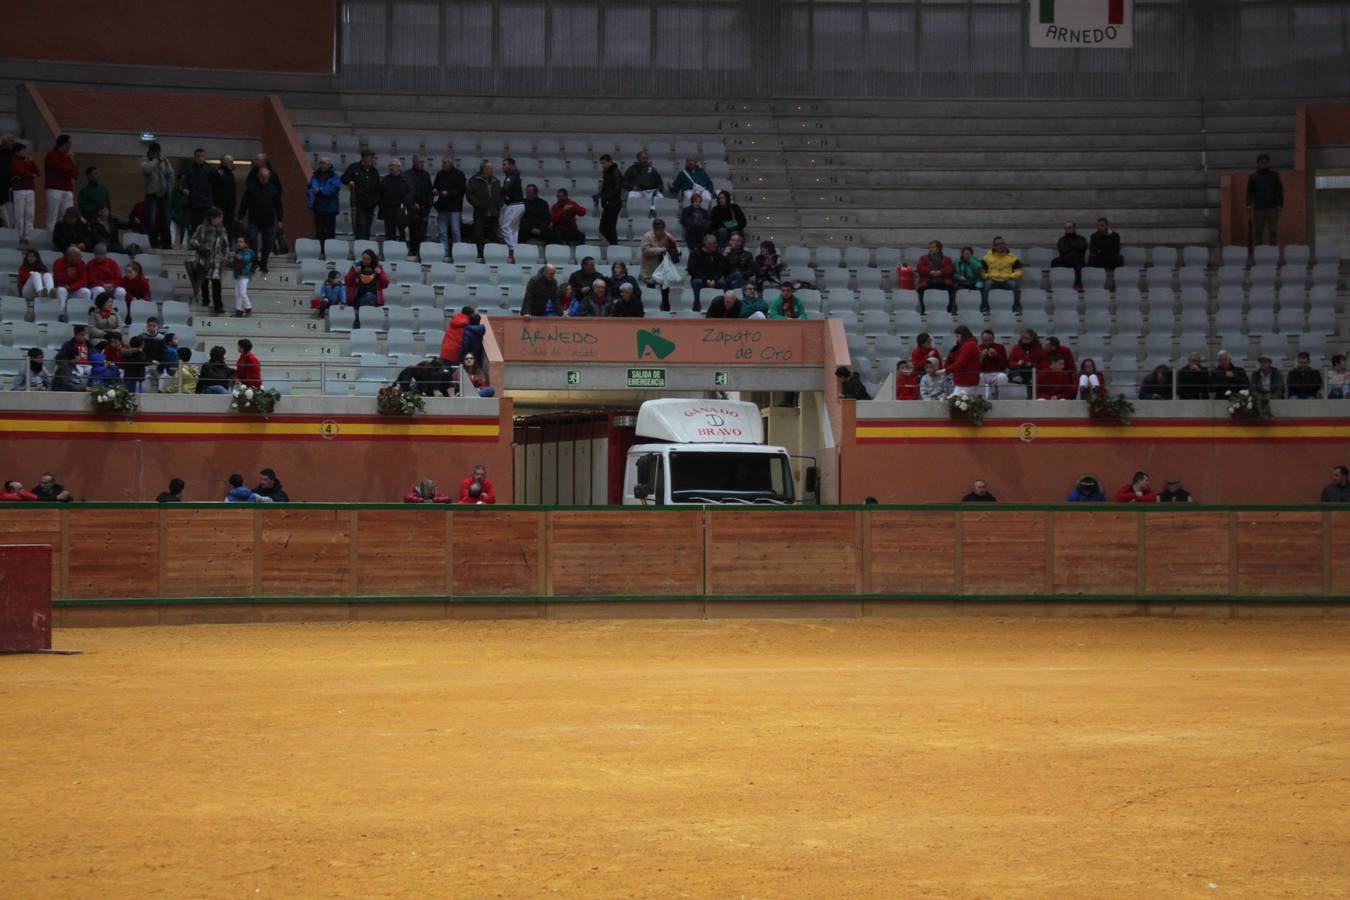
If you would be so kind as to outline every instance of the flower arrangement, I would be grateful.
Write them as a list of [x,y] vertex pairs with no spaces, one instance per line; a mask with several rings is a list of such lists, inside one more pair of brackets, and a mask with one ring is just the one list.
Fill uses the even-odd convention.
[[1273,415],[1269,396],[1264,393],[1244,389],[1238,391],[1230,392],[1228,396],[1228,415],[1233,419],[1255,419],[1262,420],[1271,419]]
[[230,408],[243,413],[254,413],[266,416],[274,410],[280,399],[281,395],[278,390],[266,388],[253,388],[239,383],[232,388]]
[[117,413],[122,415],[126,422],[132,422],[139,409],[139,402],[138,395],[129,390],[125,385],[118,383],[111,386],[96,388],[90,394],[96,410],[102,413]]
[[945,400],[950,416],[954,419],[958,419],[967,421],[974,425],[981,425],[985,417],[992,408],[992,403],[981,396],[957,393],[950,396]]
[[1111,395],[1094,393],[1087,398],[1090,419],[1114,419],[1124,424],[1128,424],[1136,410],[1133,404],[1124,394]]
[[392,416],[412,416],[425,409],[425,399],[421,394],[415,391],[406,391],[395,385],[381,388],[377,395],[377,409],[380,414]]

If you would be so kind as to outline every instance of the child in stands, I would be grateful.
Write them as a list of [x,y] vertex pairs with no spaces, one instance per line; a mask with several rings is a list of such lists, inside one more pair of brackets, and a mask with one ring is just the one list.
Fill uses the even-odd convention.
[[255,255],[244,236],[236,238],[236,245],[232,263],[235,282],[235,306],[234,317],[251,317],[252,306],[247,293],[250,279],[255,267]]

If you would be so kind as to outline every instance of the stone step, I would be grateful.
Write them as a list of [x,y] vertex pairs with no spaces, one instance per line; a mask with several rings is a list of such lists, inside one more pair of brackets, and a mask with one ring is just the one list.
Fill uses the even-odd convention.
[[1218,188],[1106,188],[1096,191],[1079,188],[1056,189],[1044,187],[1022,190],[1009,186],[994,188],[944,186],[939,189],[907,189],[879,188],[867,190],[850,190],[832,186],[826,189],[799,188],[795,190],[757,190],[737,195],[742,207],[752,204],[761,211],[783,208],[810,209],[830,206],[856,208],[867,206],[887,208],[901,206],[913,209],[941,210],[955,208],[995,210],[1026,205],[1047,208],[1080,208],[1090,205],[1113,209],[1175,207],[1196,209],[1218,201]]
[[792,189],[820,186],[832,189],[925,188],[997,188],[1017,189],[1023,186],[1037,190],[1078,189],[1092,191],[1113,186],[1136,188],[1217,188],[1217,179],[1214,173],[1198,169],[1173,170],[1126,169],[1068,170],[1039,172],[995,170],[962,171],[958,170],[920,170],[904,168],[897,170],[857,170],[834,167],[807,166],[787,170]]
[[[1102,211],[1101,207],[1061,207],[1037,208],[1014,206],[995,211],[987,208],[970,209],[952,208],[944,210],[900,208],[854,207],[811,209],[797,209],[802,228],[820,227],[828,222],[840,224],[844,227],[906,227],[940,222],[951,227],[995,228],[1038,224],[1061,223],[1067,219],[1082,223],[1093,222]],[[1196,226],[1206,224],[1207,210],[1193,207],[1161,208],[1112,210],[1109,218],[1123,229],[1137,225],[1154,227],[1163,226]]]
[[[935,238],[943,241],[946,246],[986,245],[994,233],[1001,235],[1013,246],[1044,246],[1048,234],[1054,234],[1052,225],[1045,223],[1034,226],[1016,226],[992,228],[974,228],[936,223],[929,226],[911,227],[861,228],[856,226],[831,228],[802,226],[789,231],[766,228],[752,232],[753,240],[775,240],[780,246],[790,244],[847,246],[851,244],[867,247],[921,246]],[[1211,245],[1217,242],[1217,227],[1172,226],[1168,227],[1149,227],[1125,233],[1130,243],[1137,246],[1168,245]]]

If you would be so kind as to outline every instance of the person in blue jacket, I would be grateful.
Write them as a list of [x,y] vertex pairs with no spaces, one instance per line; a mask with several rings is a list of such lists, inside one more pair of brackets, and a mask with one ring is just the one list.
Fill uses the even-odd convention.
[[480,313],[474,312],[469,315],[469,324],[465,326],[461,345],[460,360],[471,353],[476,358],[482,358],[482,351],[484,338],[486,331],[486,326],[481,323]]
[[307,190],[308,207],[313,211],[315,223],[315,236],[320,242],[336,237],[336,220],[339,210],[339,196],[342,185],[340,176],[335,172],[331,160],[325,157],[319,160],[319,164],[311,178]]
[[1083,475],[1078,481],[1075,487],[1066,497],[1066,502],[1105,502],[1106,498],[1099,482],[1093,475]]
[[272,502],[271,498],[256,493],[245,485],[242,475],[236,473],[229,477],[230,490],[224,498],[224,502],[231,503],[260,502]]

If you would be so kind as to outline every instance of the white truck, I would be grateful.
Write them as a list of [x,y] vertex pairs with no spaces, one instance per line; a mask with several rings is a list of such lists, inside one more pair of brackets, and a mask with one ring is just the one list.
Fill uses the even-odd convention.
[[[763,419],[756,403],[718,400],[660,399],[643,402],[635,423],[638,442],[628,449],[622,498],[623,505],[697,505],[708,504],[787,505],[799,503],[789,453],[781,446],[765,445]],[[806,470],[803,494],[814,496],[816,473],[814,465]]]

